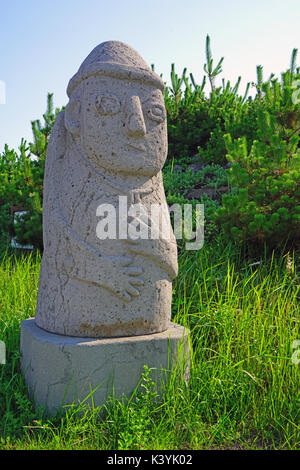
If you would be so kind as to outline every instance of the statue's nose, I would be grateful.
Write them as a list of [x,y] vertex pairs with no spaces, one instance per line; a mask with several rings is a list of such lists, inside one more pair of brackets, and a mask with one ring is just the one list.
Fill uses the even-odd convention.
[[127,110],[126,129],[128,134],[132,136],[139,137],[143,137],[146,133],[146,127],[145,123],[141,104],[140,100],[138,96],[131,96],[131,97],[127,105]]

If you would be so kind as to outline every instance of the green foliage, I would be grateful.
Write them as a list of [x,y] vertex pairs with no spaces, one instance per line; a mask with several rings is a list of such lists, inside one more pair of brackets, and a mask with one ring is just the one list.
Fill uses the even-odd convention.
[[[215,234],[219,230],[214,221],[214,215],[216,211],[220,206],[220,201],[211,198],[206,192],[210,193],[212,188],[218,192],[218,188],[226,188],[228,184],[227,170],[216,164],[206,165],[200,171],[194,172],[185,164],[181,162],[183,171],[177,173],[173,171],[173,164],[167,165],[164,169],[163,174],[164,188],[166,193],[166,197],[169,207],[176,203],[182,205],[187,204],[192,205],[193,221],[194,223],[193,230],[196,230],[196,212],[197,204],[204,204],[205,241],[209,241]],[[199,191],[199,195],[196,194],[191,196],[190,192],[191,188],[197,188]],[[181,243],[184,246],[186,240],[181,241],[177,239],[177,243],[180,251]]]
[[[222,71],[222,57],[214,69],[209,36],[206,37],[206,63],[204,67],[205,74],[200,85],[196,84],[195,79],[191,73],[188,78],[185,67],[180,78],[175,72],[175,67],[172,63],[171,72],[171,87],[166,87],[165,100],[168,116],[169,158],[180,162],[198,152],[203,160],[209,163],[217,163],[222,164],[226,163],[226,150],[223,139],[223,133],[228,132],[234,132],[235,138],[247,134],[250,139],[255,135],[256,127],[253,101],[247,98],[250,85],[248,82],[244,96],[237,95],[241,79],[239,76],[236,84],[232,87],[230,82],[221,81],[223,86],[216,88],[215,79]],[[208,98],[205,93],[206,76],[211,86],[211,91]]]
[[231,170],[231,183],[234,190],[231,194],[223,195],[223,207],[217,211],[216,220],[230,236],[237,240],[260,242],[267,242],[271,247],[287,241],[294,242],[299,242],[300,238],[300,151],[299,146],[300,114],[300,106],[293,98],[294,90],[293,83],[300,77],[293,74],[291,69],[282,74],[282,80],[273,79],[262,83],[260,75],[260,93],[257,98],[259,102],[257,109],[257,137],[249,147],[245,136],[234,140],[229,133],[224,136],[227,153],[227,159],[233,163]]
[[[151,370],[148,366],[144,366],[144,371],[142,375],[139,388],[135,392],[135,394],[126,406],[126,414],[120,406],[120,411],[126,419],[119,419],[117,443],[117,450],[137,449],[146,448],[151,438],[151,429],[153,425],[153,419],[155,415],[155,405],[157,406],[158,397],[157,386],[151,377]],[[114,401],[113,405],[115,408],[116,404]]]
[[184,171],[175,174],[173,170],[173,165],[165,167],[163,175],[164,185],[165,190],[168,196],[179,194],[186,195],[189,189],[194,187],[197,185],[201,185],[208,187],[216,188],[223,185],[227,185],[228,180],[226,171],[219,165],[215,164],[207,165],[197,172],[193,172],[188,166],[185,166]]
[[208,76],[210,83],[212,92],[213,90],[214,92],[215,88],[214,79],[222,70],[221,66],[224,59],[224,57],[222,57],[215,68],[214,70],[213,65],[213,60],[210,45],[210,39],[209,35],[207,35],[206,40],[206,58],[207,62],[204,66],[204,70]]
[[226,164],[226,149],[223,140],[223,133],[228,132],[233,132],[235,136],[248,135],[250,140],[255,135],[256,127],[254,104],[252,100],[246,101],[246,94],[242,97],[237,94],[239,79],[235,86],[231,87],[230,82],[212,91],[209,98],[205,97],[202,85],[192,90],[192,86],[186,78],[186,88],[179,102],[177,93],[176,97],[167,90],[166,95],[166,102],[168,114],[169,158],[179,161],[198,152],[203,160],[210,163]]
[[[42,212],[44,168],[47,148],[50,135],[59,109],[53,110],[53,95],[48,93],[47,102],[47,108],[43,117],[45,123],[41,124],[40,120],[32,121],[33,141],[29,145],[22,139],[18,153],[10,149],[5,145],[4,151],[0,157],[0,245],[2,248],[9,243],[12,236],[17,242],[23,245],[32,245],[36,248],[42,250],[43,246],[42,241]],[[18,210],[24,212],[20,217],[15,216],[15,223],[14,223],[12,211],[13,206],[17,206]]]

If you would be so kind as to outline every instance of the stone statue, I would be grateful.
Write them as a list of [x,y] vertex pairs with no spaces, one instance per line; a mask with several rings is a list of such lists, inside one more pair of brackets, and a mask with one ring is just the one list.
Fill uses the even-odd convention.
[[[172,281],[177,274],[177,246],[168,215],[166,220],[170,230],[170,237],[163,237],[160,228],[156,237],[138,238],[127,234],[120,237],[118,229],[114,238],[97,236],[100,210],[112,206],[120,213],[120,201],[126,201],[127,209],[134,204],[141,204],[150,215],[152,205],[166,206],[161,170],[167,157],[167,124],[163,95],[164,85],[160,77],[152,71],[136,51],[122,42],[109,41],[99,45],[90,53],[69,83],[67,91],[69,99],[66,109],[58,115],[49,143],[45,169],[43,215],[44,249],[41,268],[35,323],[43,329],[61,335],[98,338],[141,335],[162,332],[169,328],[171,311]],[[151,224],[151,216],[146,223],[137,217],[148,229]],[[126,218],[125,229],[130,224]]]

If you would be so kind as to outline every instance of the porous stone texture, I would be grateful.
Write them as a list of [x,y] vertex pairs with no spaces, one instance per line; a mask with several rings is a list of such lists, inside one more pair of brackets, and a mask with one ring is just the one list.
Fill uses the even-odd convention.
[[[49,143],[46,160],[44,185],[43,220],[44,251],[42,260],[35,322],[38,326],[52,333],[80,337],[114,337],[150,334],[165,331],[169,328],[171,311],[172,281],[177,275],[177,245],[167,213],[167,222],[170,236],[165,238],[159,228],[157,238],[137,239],[131,236],[120,236],[120,195],[129,209],[135,204],[142,204],[149,215],[154,204],[166,207],[166,202],[161,171],[167,156],[167,125],[163,94],[164,85],[160,77],[154,73],[135,50],[120,41],[108,41],[97,46],[84,61],[76,74],[70,81],[67,89],[69,100],[65,110],[58,115]],[[116,239],[100,237],[98,232],[100,220],[99,205],[103,208],[105,204],[113,206],[118,217]],[[145,224],[148,229],[151,225],[151,216]],[[131,216],[138,222],[140,216]],[[125,226],[130,226],[127,219]]]
[[35,401],[36,405],[45,407],[45,412],[51,415],[63,409],[63,405],[77,404],[83,400],[94,390],[93,396],[86,400],[86,404],[98,406],[104,403],[107,397],[113,394],[118,398],[129,397],[136,388],[143,372],[144,364],[153,369],[151,377],[157,384],[160,392],[162,383],[168,380],[168,372],[176,367],[176,374],[187,381],[189,373],[189,357],[190,353],[188,335],[189,331],[178,325],[171,322],[169,329],[161,333],[131,337],[97,339],[93,338],[80,338],[68,337],[47,332],[36,325],[34,319],[29,319],[22,322],[21,331],[21,363],[31,399]]

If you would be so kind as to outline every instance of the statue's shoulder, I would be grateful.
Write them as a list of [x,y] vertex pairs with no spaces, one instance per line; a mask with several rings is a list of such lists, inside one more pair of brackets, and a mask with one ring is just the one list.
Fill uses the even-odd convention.
[[44,179],[44,192],[45,200],[47,195],[53,186],[53,181],[58,179],[61,172],[61,165],[64,159],[66,151],[66,131],[64,123],[64,111],[61,111],[57,116],[52,130],[48,145],[46,157]]
[[64,111],[60,111],[57,116],[53,127],[49,141],[47,152],[47,160],[52,161],[57,158],[62,158],[65,153],[66,147],[66,130],[64,122]]

